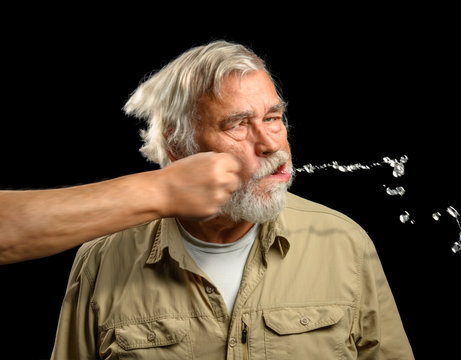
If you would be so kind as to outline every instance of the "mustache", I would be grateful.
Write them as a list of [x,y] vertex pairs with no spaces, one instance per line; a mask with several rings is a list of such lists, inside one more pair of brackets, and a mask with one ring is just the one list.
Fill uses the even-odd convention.
[[263,178],[266,176],[270,175],[276,171],[280,166],[285,164],[284,172],[293,174],[293,167],[291,163],[292,162],[288,163],[289,158],[289,154],[283,150],[279,150],[265,159],[263,161],[260,166],[257,170],[252,176],[252,180],[258,180]]

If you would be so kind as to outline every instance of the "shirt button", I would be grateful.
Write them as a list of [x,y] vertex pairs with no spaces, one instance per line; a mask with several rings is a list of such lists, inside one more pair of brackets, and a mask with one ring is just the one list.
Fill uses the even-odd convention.
[[309,323],[309,319],[305,318],[307,317],[303,317],[300,319],[300,323],[303,325],[307,325]]
[[151,342],[155,341],[156,335],[155,333],[150,333],[149,335],[148,333],[147,340]]
[[236,338],[233,337],[229,339],[229,346],[231,347],[235,347],[237,345],[237,341]]
[[207,285],[205,289],[208,294],[210,294],[214,292],[215,291],[214,287]]

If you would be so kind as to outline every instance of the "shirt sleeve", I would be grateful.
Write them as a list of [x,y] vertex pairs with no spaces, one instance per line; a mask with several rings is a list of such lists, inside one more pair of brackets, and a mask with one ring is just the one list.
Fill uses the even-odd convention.
[[51,360],[69,360],[98,359],[96,352],[96,321],[93,309],[91,307],[91,300],[92,278],[86,266],[86,258],[81,247],[77,254],[72,267],[64,299],[62,304],[56,336],[53,350]]
[[402,323],[397,307],[374,245],[371,240],[366,236],[366,246],[362,265],[361,284],[360,303],[357,314],[357,322],[356,343],[358,354],[357,359],[402,360],[414,360],[414,356]]

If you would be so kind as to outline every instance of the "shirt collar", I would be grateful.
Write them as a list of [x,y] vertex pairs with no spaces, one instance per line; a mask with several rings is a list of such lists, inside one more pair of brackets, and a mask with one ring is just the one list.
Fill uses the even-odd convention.
[[[189,267],[189,258],[186,254],[186,251],[182,243],[181,237],[175,218],[165,218],[158,221],[158,225],[154,230],[154,241],[148,258],[145,264],[154,264],[158,262],[163,258],[164,250],[168,248],[170,256],[177,261],[182,268]],[[290,249],[290,244],[287,237],[286,224],[284,218],[283,211],[276,220],[268,222],[261,225],[258,238],[260,242],[262,254],[266,261],[268,251],[273,247],[280,252],[283,259]]]
[[282,212],[275,221],[267,222],[263,224],[260,234],[260,239],[261,249],[264,259],[267,260],[267,254],[270,249],[274,248],[280,252],[282,257],[284,259],[290,248],[290,244],[287,235],[286,224],[283,212]]
[[158,221],[158,226],[154,230],[154,234],[153,232],[154,239],[150,254],[145,264],[154,264],[158,262],[162,259],[165,248],[169,247],[169,238],[179,237],[179,231],[176,226],[176,235],[175,230],[173,225],[175,225],[175,220],[171,218],[166,218]]

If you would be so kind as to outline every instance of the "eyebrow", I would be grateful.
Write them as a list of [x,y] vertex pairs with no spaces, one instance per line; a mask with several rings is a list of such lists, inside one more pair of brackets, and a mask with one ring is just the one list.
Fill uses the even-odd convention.
[[[237,112],[229,114],[219,120],[219,128],[223,129],[232,124],[240,121],[244,119],[250,119],[255,116],[254,111],[250,110],[247,111]],[[265,115],[273,113],[283,112],[285,109],[286,103],[282,101],[271,106],[268,110]]]
[[271,113],[284,112],[285,108],[286,108],[286,104],[284,101],[280,101],[280,102],[270,107],[266,115]]

